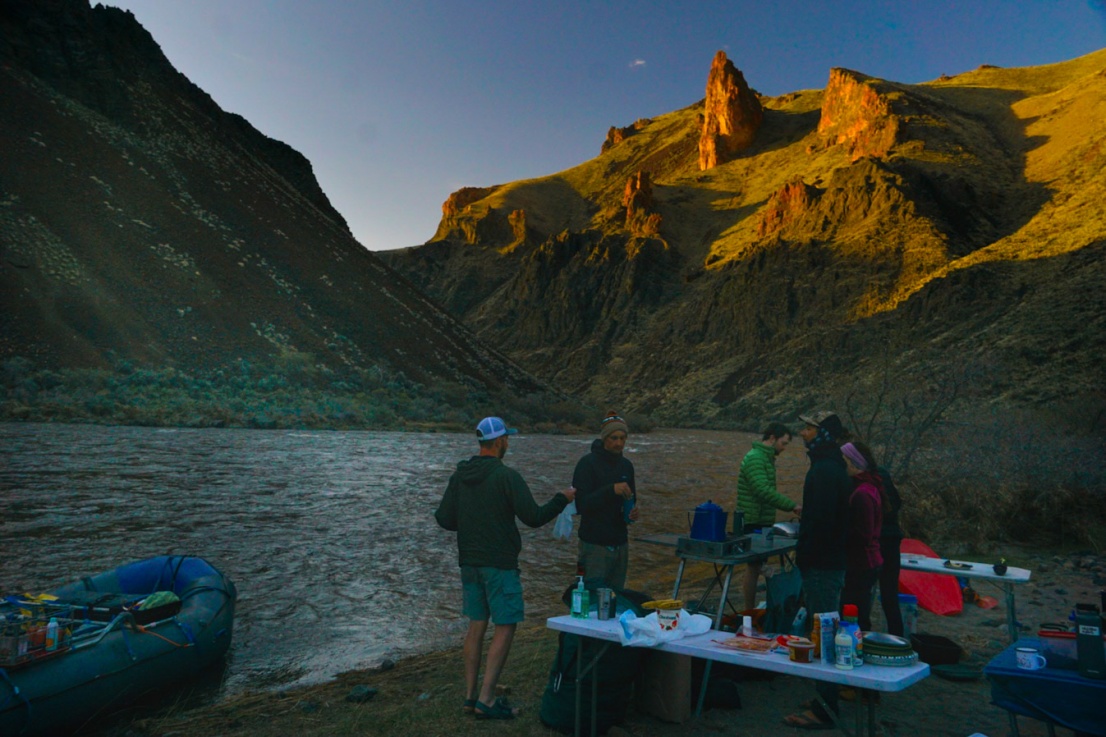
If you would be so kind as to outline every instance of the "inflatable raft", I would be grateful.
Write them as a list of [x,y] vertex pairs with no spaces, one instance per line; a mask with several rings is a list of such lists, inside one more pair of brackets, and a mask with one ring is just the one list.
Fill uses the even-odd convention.
[[0,734],[6,737],[68,734],[91,720],[145,694],[168,688],[221,661],[231,645],[236,589],[231,581],[203,558],[184,556],[161,556],[125,565],[72,583],[45,594],[5,597],[0,606]]

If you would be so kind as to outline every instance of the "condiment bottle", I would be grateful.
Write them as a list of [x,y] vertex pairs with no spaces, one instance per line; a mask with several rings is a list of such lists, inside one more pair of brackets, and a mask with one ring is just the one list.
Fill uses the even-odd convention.
[[850,634],[854,638],[853,661],[854,667],[859,667],[863,665],[863,643],[862,639],[863,635],[859,628],[858,621],[858,607],[854,604],[845,604],[842,610],[843,622],[848,623]]
[[839,626],[836,634],[834,638],[835,660],[836,669],[849,670],[853,669],[854,646],[855,642],[849,630],[849,624],[842,622]]

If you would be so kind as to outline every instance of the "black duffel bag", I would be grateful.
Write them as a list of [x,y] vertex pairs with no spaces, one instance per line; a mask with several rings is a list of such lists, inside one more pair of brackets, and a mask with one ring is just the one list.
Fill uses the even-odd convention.
[[[593,679],[598,678],[598,688],[596,704],[596,729],[598,734],[606,733],[611,727],[624,721],[641,663],[642,649],[561,632],[559,636],[558,648],[543,695],[539,715],[541,722],[549,728],[568,734],[573,732],[575,725],[577,659],[580,655],[580,643],[583,639],[582,664],[587,668],[599,652],[606,647],[597,664],[592,666],[581,678],[581,735],[591,735],[592,691]],[[640,592],[625,590],[615,590],[617,611],[619,615],[628,608],[642,614],[639,604],[652,598]],[[571,601],[571,585],[565,592],[566,598]]]

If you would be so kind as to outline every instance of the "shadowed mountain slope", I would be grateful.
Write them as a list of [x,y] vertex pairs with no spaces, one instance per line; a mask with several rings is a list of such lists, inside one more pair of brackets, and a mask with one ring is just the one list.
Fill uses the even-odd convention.
[[355,241],[319,186],[307,159],[286,145],[265,137],[239,116],[226,113],[168,63],[157,44],[130,13],[77,0],[1,0],[0,11],[0,221],[0,359],[17,357],[50,369],[110,367],[119,363],[202,372],[243,362],[267,364],[292,358],[314,371],[385,370],[428,385],[449,382],[470,389],[524,395],[543,386],[471,333]]
[[424,245],[381,256],[520,365],[593,402],[649,412],[662,422],[716,425],[755,424],[874,384],[891,375],[899,388],[955,384],[973,406],[1101,401],[1104,372],[1098,357],[1106,353],[1106,316],[1100,302],[1106,283],[1106,50],[1067,62],[1029,69],[985,68],[923,84],[902,84],[843,69],[831,70],[826,88],[760,99],[763,114],[751,143],[719,164],[700,170],[699,141],[718,126],[711,121],[721,93],[708,82],[709,110],[701,103],[609,132],[598,157],[549,177],[458,191],[446,202],[436,237]]

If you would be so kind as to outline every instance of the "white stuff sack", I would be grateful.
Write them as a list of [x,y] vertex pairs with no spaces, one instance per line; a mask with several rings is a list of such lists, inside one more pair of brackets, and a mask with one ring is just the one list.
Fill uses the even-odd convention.
[[574,501],[569,503],[555,521],[553,529],[553,535],[556,539],[567,540],[571,538],[573,530],[573,517],[576,513],[576,504]]

